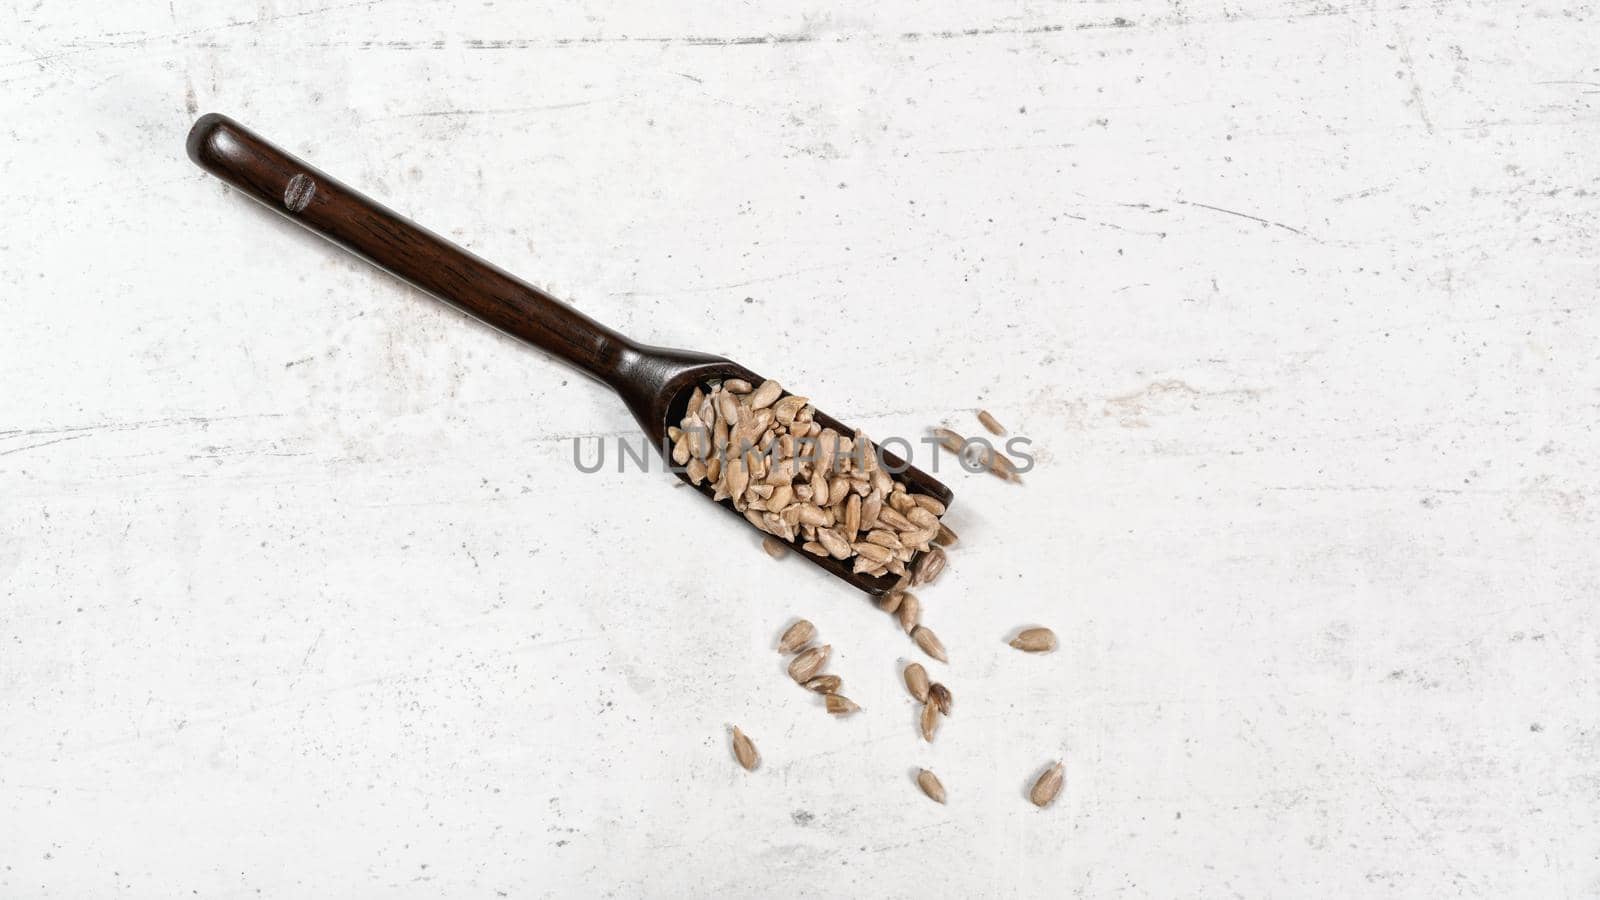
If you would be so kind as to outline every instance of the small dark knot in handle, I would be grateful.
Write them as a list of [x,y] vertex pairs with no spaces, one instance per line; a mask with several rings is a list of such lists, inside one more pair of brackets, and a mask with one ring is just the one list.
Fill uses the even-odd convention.
[[313,197],[316,191],[316,184],[313,179],[302,172],[293,176],[287,184],[283,197],[284,206],[290,213],[297,213],[305,209]]

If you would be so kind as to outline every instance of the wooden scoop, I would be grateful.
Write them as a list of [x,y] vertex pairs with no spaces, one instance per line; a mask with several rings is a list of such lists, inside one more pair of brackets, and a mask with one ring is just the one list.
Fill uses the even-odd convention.
[[[407,282],[506,333],[558,357],[612,388],[623,400],[655,447],[665,448],[667,427],[682,420],[692,389],[710,379],[740,378],[759,385],[763,378],[726,358],[697,352],[641,345],[598,323],[533,286],[406,219],[276,147],[229,118],[212,112],[197,119],[187,139],[187,154],[197,165],[274,211]],[[953,495],[943,484],[886,451],[881,457],[890,471],[912,492],[929,494],[948,507]],[[852,573],[849,562],[803,552],[798,554],[872,595],[891,590],[898,578]],[[818,412],[814,419],[846,436],[855,431]],[[728,499],[718,503],[749,525]],[[709,498],[713,492],[709,484],[693,485]]]

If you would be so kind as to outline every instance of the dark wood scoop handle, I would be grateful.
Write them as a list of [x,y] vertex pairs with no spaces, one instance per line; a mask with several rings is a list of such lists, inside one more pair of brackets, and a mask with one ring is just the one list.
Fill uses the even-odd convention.
[[635,346],[626,338],[492,264],[403,217],[287,153],[226,116],[211,112],[195,121],[187,140],[187,154],[197,165],[276,212],[421,289],[500,330],[567,361],[604,383],[613,384]]

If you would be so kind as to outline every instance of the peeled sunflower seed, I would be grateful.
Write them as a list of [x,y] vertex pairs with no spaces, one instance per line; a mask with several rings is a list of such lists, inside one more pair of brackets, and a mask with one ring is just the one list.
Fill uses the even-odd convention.
[[875,601],[877,607],[890,614],[895,614],[900,607],[905,596],[903,592],[895,591],[890,591],[878,597]]
[[883,503],[882,497],[872,493],[862,503],[859,528],[869,530],[875,528]]
[[762,542],[762,548],[768,555],[775,559],[780,559],[787,555],[788,551],[786,545],[772,537],[765,537]]
[[804,397],[792,395],[779,400],[772,406],[776,420],[786,426],[792,425],[798,413],[809,401]]
[[939,723],[939,713],[936,705],[930,700],[924,703],[920,719],[920,729],[925,741],[933,742]]
[[927,703],[930,699],[930,691],[931,687],[927,672],[921,664],[913,662],[907,665],[903,673],[904,680],[907,688],[911,695],[920,702]]
[[911,637],[918,647],[931,657],[942,662],[948,663],[947,655],[944,647],[935,634],[925,626],[917,625],[911,630]]
[[909,634],[920,622],[920,602],[916,595],[909,592],[903,592],[903,598],[898,609],[898,616],[901,627]]
[[749,405],[752,409],[759,410],[772,405],[780,396],[782,392],[781,384],[769,379],[761,384],[749,397]]
[[946,793],[942,784],[933,772],[922,768],[917,777],[917,783],[923,792],[931,799],[941,804],[946,803]]
[[803,686],[807,689],[817,693],[826,694],[836,693],[842,686],[842,679],[836,675],[828,674],[814,677],[806,681]]
[[1020,472],[1007,456],[1003,454],[992,450],[984,452],[983,461],[992,473],[1005,480],[1021,483]]
[[850,546],[857,556],[876,565],[887,563],[892,556],[892,552],[889,548],[870,542],[858,542]]
[[945,524],[941,522],[937,533],[933,541],[936,544],[942,546],[951,546],[957,543],[959,539],[957,534]]
[[808,620],[800,619],[792,624],[782,635],[778,647],[779,652],[787,654],[797,652],[813,639],[815,635],[815,628]]
[[788,674],[798,683],[803,684],[818,674],[824,664],[831,649],[831,645],[823,645],[812,647],[798,654],[790,663],[788,667]]
[[944,569],[946,562],[946,557],[942,548],[934,547],[924,553],[918,561],[913,572],[913,583],[918,584],[932,583]]
[[860,709],[858,705],[847,698],[835,693],[828,693],[825,698],[825,704],[828,713],[834,715],[847,715]]
[[1063,764],[1058,762],[1041,775],[1031,790],[1030,799],[1036,806],[1043,808],[1051,804],[1058,794],[1062,786],[1063,776]]
[[941,683],[932,683],[928,688],[928,699],[938,707],[942,715],[949,716],[953,699],[950,690]]
[[878,517],[879,524],[900,532],[917,530],[917,526],[902,513],[890,507],[886,507],[880,510]]
[[932,431],[941,446],[953,453],[960,454],[966,445],[966,439],[959,434],[947,428],[935,427]]
[[732,749],[736,759],[742,767],[748,771],[752,771],[759,765],[759,755],[750,739],[735,725],[732,730]]
[[1056,635],[1050,629],[1042,627],[1035,627],[1022,630],[1010,643],[1010,647],[1027,652],[1039,653],[1053,651],[1057,645]]
[[830,528],[820,528],[817,533],[818,540],[827,550],[830,556],[839,559],[846,559],[852,555],[852,547],[839,534]]
[[869,531],[865,537],[866,542],[874,544],[891,549],[898,549],[902,546],[902,542],[894,532],[886,529],[874,529]]
[[979,410],[977,416],[979,420],[990,433],[996,435],[1005,435],[1006,429],[986,410]]

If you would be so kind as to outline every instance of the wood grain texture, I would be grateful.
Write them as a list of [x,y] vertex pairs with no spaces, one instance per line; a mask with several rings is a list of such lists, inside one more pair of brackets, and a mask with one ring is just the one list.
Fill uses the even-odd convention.
[[[414,0],[107,4],[70,0],[2,14],[0,306],[0,895],[497,896],[908,895],[927,882],[954,896],[1587,896],[1600,886],[1594,796],[1597,681],[1597,393],[1594,11],[1582,3],[1105,2],[1100,4],[471,4]],[[194,116],[208,108],[275,125],[286,146],[640,342],[710,349],[801,387],[824,409],[883,438],[940,423],[974,434],[978,407],[1032,440],[1039,463],[1021,488],[944,466],[962,539],[922,612],[956,662],[934,673],[962,702],[930,748],[920,743],[897,661],[917,658],[902,632],[802,562],[768,560],[744,526],[638,473],[575,476],[571,447],[637,431],[608,391],[232,197],[176,148]],[[787,680],[772,644],[793,616],[814,621],[862,713],[836,721]],[[763,768],[744,774],[727,758],[728,723],[759,738]],[[1066,761],[1063,792],[1045,812],[1026,800],[1042,765]],[[1061,637],[1055,654],[1027,657],[1004,642],[1034,623]],[[909,782],[918,768],[937,770],[951,804],[932,805]]]

